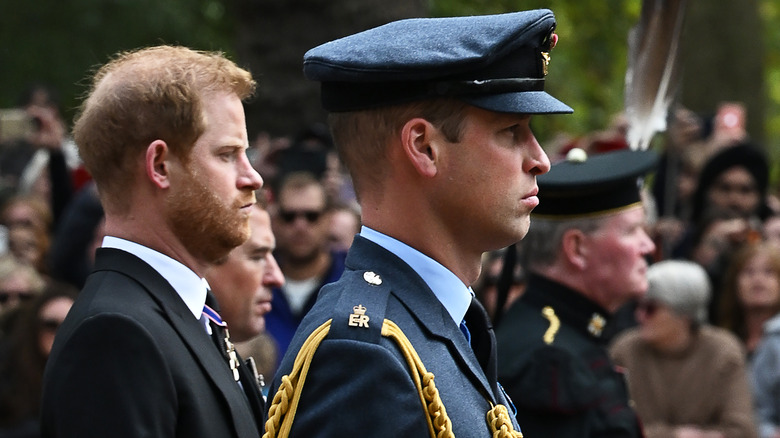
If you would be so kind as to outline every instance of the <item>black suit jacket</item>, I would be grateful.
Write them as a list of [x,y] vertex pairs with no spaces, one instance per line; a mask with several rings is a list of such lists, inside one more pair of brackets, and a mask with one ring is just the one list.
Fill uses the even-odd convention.
[[133,255],[117,249],[98,249],[94,270],[58,333],[45,371],[42,407],[42,435],[48,437],[226,437],[257,438],[262,427],[263,401],[244,365],[242,375],[243,390],[234,380],[226,362],[204,329],[169,283],[149,265]]

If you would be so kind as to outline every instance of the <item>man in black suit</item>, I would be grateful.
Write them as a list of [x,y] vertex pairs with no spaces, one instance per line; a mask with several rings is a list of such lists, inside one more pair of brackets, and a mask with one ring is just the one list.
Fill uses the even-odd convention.
[[572,109],[543,91],[550,51],[557,40],[554,16],[549,9],[488,16],[400,20],[311,49],[304,58],[305,75],[321,82],[323,101],[341,157],[350,171],[362,210],[363,227],[351,246],[342,278],[324,287],[298,329],[271,387],[272,398],[266,432],[299,437],[406,437],[451,436],[465,437],[520,436],[510,403],[497,381],[495,339],[484,310],[474,298],[470,286],[479,276],[482,252],[507,246],[521,239],[529,228],[529,213],[538,204],[536,177],[548,171],[550,162],[530,129],[531,114],[569,113]]
[[246,158],[247,136],[242,100],[252,94],[255,84],[250,74],[219,54],[195,51],[181,47],[159,46],[121,54],[98,71],[75,124],[74,134],[81,158],[96,182],[105,213],[105,238],[96,255],[95,267],[57,336],[45,373],[42,407],[42,432],[45,437],[258,437],[264,405],[251,375],[232,350],[219,315],[204,304],[212,298],[203,275],[207,268],[249,238],[249,217],[262,181]]

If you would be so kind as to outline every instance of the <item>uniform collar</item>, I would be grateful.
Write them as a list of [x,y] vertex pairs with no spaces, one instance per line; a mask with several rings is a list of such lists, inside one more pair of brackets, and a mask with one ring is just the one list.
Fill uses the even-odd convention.
[[428,256],[400,241],[363,225],[360,232],[361,236],[381,246],[401,259],[419,275],[446,309],[456,324],[460,324],[469,308],[474,292],[460,280],[455,274],[439,263]]
[[529,305],[541,309],[550,306],[562,323],[589,337],[597,340],[602,343],[607,341],[604,336],[606,332],[605,328],[609,321],[610,315],[605,309],[578,292],[570,288],[538,274],[531,274],[525,294],[520,298]]

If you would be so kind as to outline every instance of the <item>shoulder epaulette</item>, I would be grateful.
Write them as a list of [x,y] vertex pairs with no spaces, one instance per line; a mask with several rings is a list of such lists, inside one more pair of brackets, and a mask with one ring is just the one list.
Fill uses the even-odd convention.
[[[283,376],[278,391],[274,396],[269,411],[263,438],[285,438],[289,435],[303,388],[314,354],[322,341],[326,339],[352,339],[378,343],[382,337],[390,338],[398,346],[408,364],[410,376],[417,388],[431,438],[454,438],[452,424],[435,384],[433,373],[427,371],[413,345],[399,327],[385,316],[390,290],[379,275],[372,271],[347,271],[344,275],[359,276],[368,284],[367,290],[348,291],[341,294],[334,309],[333,316],[310,334],[297,354],[290,374]],[[513,430],[512,423],[504,405],[494,405],[485,418],[497,438],[522,438],[522,434]]]
[[342,278],[342,285],[345,281],[352,287],[340,290],[340,296],[336,303],[332,312],[332,324],[328,335],[328,339],[349,339],[378,344],[381,338],[381,332],[391,288],[375,271],[347,271]]

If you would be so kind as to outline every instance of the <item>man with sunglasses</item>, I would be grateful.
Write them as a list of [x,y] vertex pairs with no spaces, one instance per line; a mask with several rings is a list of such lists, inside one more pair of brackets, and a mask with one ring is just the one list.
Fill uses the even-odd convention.
[[620,150],[587,157],[584,151],[576,149],[569,153],[566,160],[553,165],[549,173],[538,178],[540,204],[532,214],[532,227],[522,243],[523,265],[530,274],[526,291],[508,310],[496,331],[499,354],[498,367],[500,380],[515,403],[518,420],[527,436],[552,437],[643,437],[637,415],[630,406],[624,376],[612,365],[605,347],[608,341],[606,327],[611,315],[626,302],[644,295],[648,287],[646,258],[656,247],[645,231],[645,214],[640,195],[640,179],[655,165],[657,158],[653,151]]
[[331,251],[329,244],[330,220],[330,203],[323,184],[311,173],[304,171],[289,173],[282,181],[279,187],[273,220],[274,235],[277,239],[276,256],[285,279],[284,285],[274,289],[272,305],[272,309],[266,316],[267,331],[276,341],[279,351],[279,360],[284,355],[296,329],[304,316],[313,305],[320,287],[337,280],[341,275],[344,269],[345,252]]

